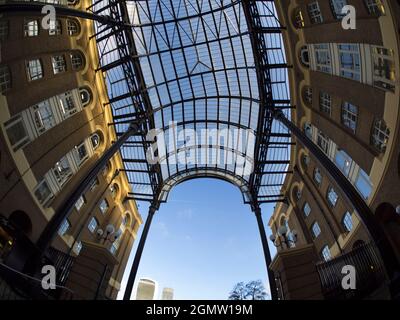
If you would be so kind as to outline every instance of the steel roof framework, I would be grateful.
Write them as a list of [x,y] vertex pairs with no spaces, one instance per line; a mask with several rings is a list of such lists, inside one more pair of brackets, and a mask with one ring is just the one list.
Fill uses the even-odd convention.
[[[265,202],[284,201],[281,188],[286,174],[291,172],[289,168],[291,137],[288,129],[272,118],[273,109],[281,109],[289,118],[291,108],[287,82],[287,67],[281,35],[283,27],[277,18],[273,1],[167,0],[120,2],[116,0],[94,2],[89,10],[98,15],[105,15],[116,21],[123,21],[125,25],[105,25],[95,21],[96,38],[100,60],[98,70],[104,72],[114,119],[113,125],[118,136],[126,132],[130,123],[136,120],[142,120],[142,132],[131,137],[121,148],[125,171],[132,186],[132,199],[148,201],[157,207],[159,203],[167,200],[169,190],[177,183],[197,177],[214,177],[223,179],[236,185],[241,189],[245,203],[249,203],[253,209]],[[146,136],[151,129],[164,129],[166,152],[157,164],[150,164],[145,157],[152,143]],[[232,138],[230,133],[222,145],[220,135],[212,141],[208,139],[200,141],[196,135],[190,145],[186,144],[188,132],[200,132],[206,129],[233,132],[246,132],[247,136]],[[171,133],[171,125],[184,136],[183,143]],[[254,145],[237,142],[248,139],[250,134],[255,139]],[[244,162],[250,162],[254,171],[242,170]]]

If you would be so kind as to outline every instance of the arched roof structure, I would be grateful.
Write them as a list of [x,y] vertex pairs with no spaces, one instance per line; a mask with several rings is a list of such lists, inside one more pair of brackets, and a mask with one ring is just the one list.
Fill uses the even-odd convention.
[[[131,196],[137,200],[149,201],[156,205],[166,200],[170,189],[179,182],[197,177],[217,177],[233,183],[241,189],[246,203],[256,206],[264,202],[282,201],[281,186],[289,169],[291,139],[288,129],[272,118],[273,109],[282,109],[288,118],[291,108],[289,95],[287,69],[281,32],[283,28],[278,19],[273,1],[229,0],[154,0],[120,3],[115,0],[95,2],[91,9],[96,14],[107,15],[116,20],[122,20],[131,26],[112,27],[96,23],[96,36],[100,61],[99,70],[104,72],[110,98],[110,107],[113,113],[115,130],[119,136],[125,132],[132,121],[144,119],[140,133],[130,138],[121,149],[124,167],[133,190]],[[148,155],[158,156],[158,161],[149,161]]]

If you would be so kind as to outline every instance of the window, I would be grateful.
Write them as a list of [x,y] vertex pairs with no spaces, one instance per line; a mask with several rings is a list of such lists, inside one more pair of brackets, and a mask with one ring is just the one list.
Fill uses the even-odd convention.
[[34,59],[26,62],[26,66],[28,75],[28,79],[31,81],[39,79],[43,77],[43,71],[41,61],[38,59]]
[[315,239],[321,234],[321,230],[319,225],[318,222],[314,222],[311,228],[312,234],[313,239]]
[[72,171],[67,157],[65,156],[59,160],[55,165],[53,168],[53,172],[57,182],[58,182],[59,186],[61,186],[65,184],[71,176],[72,175]]
[[52,56],[52,60],[53,72],[54,74],[58,74],[66,71],[66,64],[65,59],[63,55],[55,55],[57,56]]
[[64,236],[68,231],[70,227],[71,226],[69,221],[66,218],[61,225],[58,231],[58,233],[60,236]]
[[98,134],[96,133],[92,135],[91,136],[90,138],[93,149],[96,150],[100,144],[100,138]]
[[339,50],[340,70],[340,75],[346,78],[359,81],[361,80],[361,74],[360,57],[359,46],[356,44],[341,44],[337,46]]
[[96,230],[98,226],[98,222],[96,218],[94,217],[92,217],[88,225],[88,228],[91,233],[94,233]]
[[328,153],[329,143],[329,139],[322,131],[318,130],[317,135],[317,144],[321,149],[324,153]]
[[331,57],[328,44],[317,44],[315,45],[314,46],[315,50],[316,66],[317,71],[319,71],[331,74],[332,69],[331,66]]
[[309,66],[309,53],[308,48],[307,46],[303,46],[300,51],[300,58],[301,62],[304,66],[308,68]]
[[342,224],[344,228],[347,232],[350,232],[352,230],[353,226],[352,217],[351,213],[347,211],[344,215],[342,219]]
[[62,32],[62,28],[61,21],[57,19],[55,20],[50,20],[50,22],[49,35],[53,36],[54,35],[60,35]]
[[313,133],[313,129],[311,125],[312,124],[306,123],[304,125],[304,131],[306,136],[310,139],[312,139]]
[[314,171],[314,180],[319,186],[322,182],[322,176],[321,172],[319,168],[316,168]]
[[347,6],[347,0],[330,0],[330,3],[333,15],[337,20],[342,19],[345,15],[346,14],[342,14],[342,9],[346,4]]
[[295,195],[297,200],[300,200],[302,196],[302,191],[298,189],[297,188]]
[[355,186],[356,188],[363,197],[363,198],[367,200],[371,194],[372,190],[372,183],[369,176],[365,171],[360,168],[355,182]]
[[341,116],[342,124],[348,128],[354,133],[356,133],[358,114],[358,107],[355,106],[347,102],[343,102],[345,103],[342,106],[342,114]]
[[333,187],[329,187],[328,189],[327,196],[328,203],[332,206],[330,207],[335,207],[337,203],[338,199],[338,196],[336,192]]
[[327,245],[325,246],[324,246],[321,252],[321,256],[324,261],[328,261],[332,258],[331,255],[329,247]]
[[345,176],[348,177],[350,172],[351,165],[353,162],[352,158],[345,152],[342,150],[338,149],[335,155],[335,162],[336,166],[340,169]]
[[8,139],[13,149],[13,151],[16,151],[21,148],[28,144],[31,140],[29,135],[28,134],[25,123],[21,115],[20,114],[15,116],[6,122],[4,124]]
[[73,114],[77,112],[77,107],[75,102],[71,91],[68,91],[58,96],[59,101],[63,118],[64,119],[66,119],[73,115]]
[[40,134],[53,127],[56,125],[55,117],[54,116],[49,100],[45,100],[32,107],[32,113],[35,127],[36,127],[38,133]]
[[309,156],[305,154],[303,154],[301,158],[301,162],[303,167],[306,168],[309,166],[310,162],[311,161]]
[[313,92],[311,87],[307,87],[305,90],[304,97],[307,104],[312,105],[313,96]]
[[382,119],[376,119],[374,123],[371,139],[371,144],[375,147],[381,152],[385,152],[386,148],[390,135],[390,130],[387,126],[385,121]]
[[27,19],[24,23],[24,33],[25,37],[31,37],[38,36],[39,32],[39,25],[38,20]]
[[303,212],[305,217],[308,217],[309,216],[311,212],[311,208],[308,202],[306,202],[303,207]]
[[121,223],[123,227],[127,227],[126,226],[129,221],[129,217],[127,213],[123,218]]
[[85,203],[85,199],[83,195],[82,194],[76,202],[75,205],[76,210],[79,211],[80,211],[83,206]]
[[82,242],[80,241],[76,243],[74,251],[78,256],[82,248]]
[[90,101],[91,100],[91,96],[90,92],[86,89],[84,88],[80,88],[79,90],[82,106],[86,106]]
[[99,181],[97,177],[91,182],[89,189],[89,190],[93,192],[97,187],[99,185]]
[[11,87],[11,78],[10,71],[8,67],[3,65],[4,66],[0,66],[0,93],[2,93],[2,94],[9,90]]
[[0,20],[0,40],[4,40],[8,38],[9,30],[9,22],[6,20]]
[[373,70],[373,78],[374,86],[378,87],[385,90],[394,91],[396,82],[395,69],[394,54],[393,50],[387,49],[383,47],[374,46],[372,48]]
[[36,197],[40,204],[45,205],[53,196],[53,194],[50,189],[48,184],[45,179],[44,179],[39,182],[34,191],[34,193]]
[[71,62],[73,70],[77,70],[82,68],[83,66],[83,58],[81,54],[76,52],[77,53],[72,53],[70,54]]
[[330,95],[325,92],[320,92],[319,101],[319,103],[320,111],[330,116],[331,116],[331,110],[332,100]]
[[75,158],[79,166],[88,158],[88,154],[85,143],[83,142],[77,146],[75,146]]
[[385,9],[383,5],[381,0],[364,0],[364,2],[368,10],[369,14],[374,15],[380,16],[385,14]]
[[101,213],[105,214],[109,207],[109,205],[106,199],[103,199],[100,204],[99,206]]
[[310,20],[312,24],[322,23],[323,22],[323,18],[319,7],[319,3],[316,1],[309,4],[308,5],[308,12]]
[[114,199],[115,199],[118,193],[118,185],[116,184],[112,184],[110,187],[110,191],[113,198]]
[[79,32],[79,27],[78,22],[77,22],[73,20],[67,20],[67,31],[69,36],[74,36],[78,34]]

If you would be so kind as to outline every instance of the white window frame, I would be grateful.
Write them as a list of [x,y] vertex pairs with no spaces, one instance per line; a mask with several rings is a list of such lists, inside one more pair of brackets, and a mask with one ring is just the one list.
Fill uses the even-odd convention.
[[99,225],[99,224],[98,220],[94,217],[92,217],[88,224],[88,230],[92,233],[94,233],[98,227]]
[[318,238],[318,237],[321,233],[321,229],[317,221],[316,221],[312,224],[311,229],[312,236],[314,240]]
[[85,204],[86,202],[85,198],[82,194],[75,203],[74,205],[76,210],[79,212]]
[[[347,128],[353,132],[353,134],[355,134],[357,130],[358,116],[358,107],[348,102],[344,102],[342,105],[341,116],[342,124]],[[350,109],[354,108],[353,109],[353,110]]]
[[65,219],[62,223],[58,230],[58,234],[59,236],[63,236],[67,233],[71,226],[70,221],[69,223],[68,219]]
[[43,66],[41,60],[37,58],[34,59],[26,60],[25,64],[29,81],[34,81],[43,78]]
[[51,36],[61,35],[62,33],[62,25],[60,20],[58,19],[54,19],[56,20],[50,20],[49,34]]
[[323,16],[322,16],[318,1],[314,1],[316,2],[309,3],[307,7],[308,15],[309,13],[310,22],[313,24],[318,24],[323,22]]
[[66,61],[64,55],[60,54],[61,55],[55,55],[51,57],[53,72],[55,75],[58,74],[62,73],[66,71]]
[[319,105],[320,111],[327,115],[331,116],[332,99],[330,94],[327,93],[323,91],[320,91],[319,98]]
[[27,18],[25,19],[24,20],[24,36],[27,37],[35,37],[39,35],[39,20],[37,19],[32,18],[32,19]]

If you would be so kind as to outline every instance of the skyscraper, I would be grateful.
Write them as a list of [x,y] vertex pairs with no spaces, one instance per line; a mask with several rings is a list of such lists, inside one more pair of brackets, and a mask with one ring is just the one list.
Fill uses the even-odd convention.
[[146,279],[142,278],[143,279],[140,279],[138,284],[136,296],[136,300],[154,300],[156,291],[156,282],[150,279]]
[[173,300],[174,291],[173,288],[169,288],[165,287],[162,292],[161,300]]

